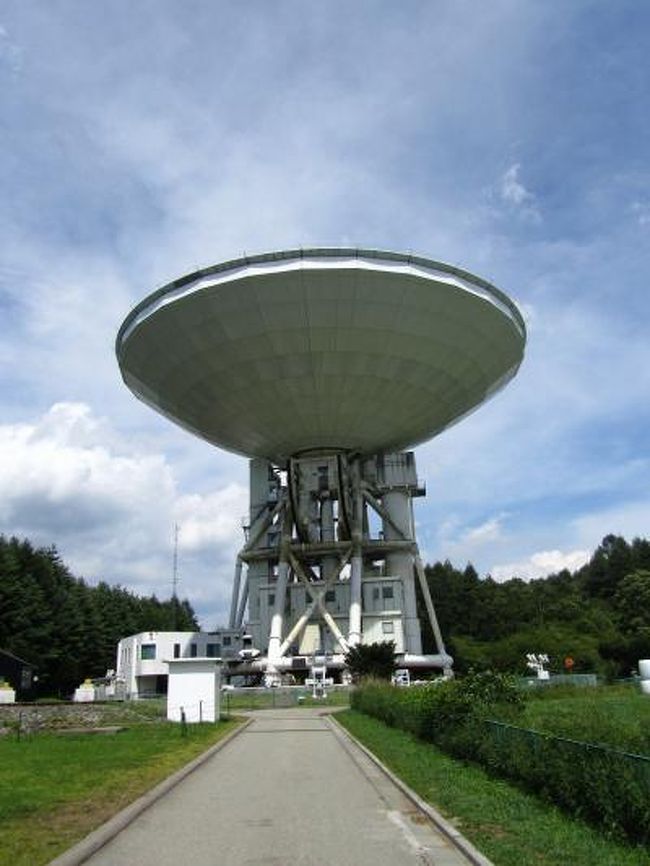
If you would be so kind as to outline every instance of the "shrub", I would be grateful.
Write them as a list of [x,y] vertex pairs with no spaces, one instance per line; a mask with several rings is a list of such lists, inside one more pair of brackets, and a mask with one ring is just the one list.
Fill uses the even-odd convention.
[[448,733],[461,722],[473,716],[482,716],[497,705],[502,708],[501,715],[507,714],[508,707],[513,715],[523,705],[524,697],[513,678],[507,675],[488,672],[472,673],[463,679],[445,680],[434,680],[427,685],[403,689],[379,682],[366,682],[352,694],[352,706],[393,726],[401,727],[425,739],[437,742],[442,734]]
[[345,656],[345,661],[355,679],[370,677],[382,680],[390,680],[395,666],[395,643],[390,641],[360,644],[349,649]]
[[514,679],[504,674],[478,672],[457,680],[435,681],[426,686],[404,689],[377,682],[367,682],[353,693],[351,702],[353,708],[433,743],[456,757],[475,760],[497,775],[512,779],[563,807],[572,814],[592,821],[608,832],[643,842],[650,841],[650,759],[627,754],[615,750],[524,729],[508,723],[517,720],[527,698],[517,687]]
[[613,749],[540,733],[484,719],[482,732],[476,740],[476,758],[494,773],[522,783],[529,789],[558,804],[572,814],[597,824],[607,832],[644,842],[650,841],[650,760]]

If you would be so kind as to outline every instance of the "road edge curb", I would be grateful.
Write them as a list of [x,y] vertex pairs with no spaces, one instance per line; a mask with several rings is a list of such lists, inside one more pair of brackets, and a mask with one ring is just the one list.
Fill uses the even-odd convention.
[[47,866],[80,866],[115,837],[145,811],[240,734],[252,723],[253,719],[248,719],[239,726],[202,753],[120,811],[54,859],[48,862]]
[[347,738],[367,756],[414,804],[419,810],[423,812],[444,836],[469,859],[473,866],[495,866],[495,864],[486,857],[455,827],[434,808],[424,800],[384,764],[375,754],[353,735],[335,718],[335,714],[328,714],[328,718],[338,732]]

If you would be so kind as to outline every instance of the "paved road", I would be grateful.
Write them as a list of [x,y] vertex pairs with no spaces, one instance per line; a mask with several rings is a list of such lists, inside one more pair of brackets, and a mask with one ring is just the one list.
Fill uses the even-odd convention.
[[468,861],[418,813],[410,802],[361,751],[347,741],[318,710],[296,709],[260,711],[246,730],[140,816],[116,838],[87,861],[91,866],[403,866],[467,866]]

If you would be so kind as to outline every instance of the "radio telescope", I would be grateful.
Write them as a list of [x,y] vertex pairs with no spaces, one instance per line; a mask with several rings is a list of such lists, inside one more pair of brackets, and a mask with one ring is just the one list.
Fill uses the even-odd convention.
[[[265,672],[270,683],[284,672],[298,672],[322,655],[331,670],[343,670],[345,651],[357,644],[393,639],[400,668],[450,668],[452,661],[444,648],[415,536],[412,499],[426,493],[417,476],[412,448],[448,428],[492,396],[516,374],[523,357],[527,331],[518,308],[501,290],[465,271],[417,256],[365,249],[322,248],[281,251],[229,261],[188,274],[153,293],[134,308],[118,332],[116,351],[124,381],[139,399],[211,444],[250,458],[250,510],[245,543],[236,560],[229,624],[224,636],[241,647],[235,667]],[[438,653],[423,655],[416,599],[418,580]]]

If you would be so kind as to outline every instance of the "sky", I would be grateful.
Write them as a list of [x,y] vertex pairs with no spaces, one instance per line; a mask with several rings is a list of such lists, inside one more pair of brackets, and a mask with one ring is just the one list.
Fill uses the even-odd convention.
[[5,0],[0,7],[0,513],[0,533],[56,548],[75,575],[166,598],[172,589],[174,525],[178,523],[178,594],[190,599],[206,629],[224,622],[247,497],[247,460],[208,446],[136,400],[121,380],[114,354],[115,332],[133,305],[159,286],[195,269],[247,253],[303,246],[359,246],[411,252],[460,266],[495,283],[517,301],[527,321],[527,354],[516,379],[492,401],[415,452],[429,495],[415,504],[420,545],[426,561],[472,562],[482,576],[532,578],[583,564],[607,533],[650,537],[650,297],[650,3],[596,0],[412,0],[400,4],[379,0],[141,1]]

